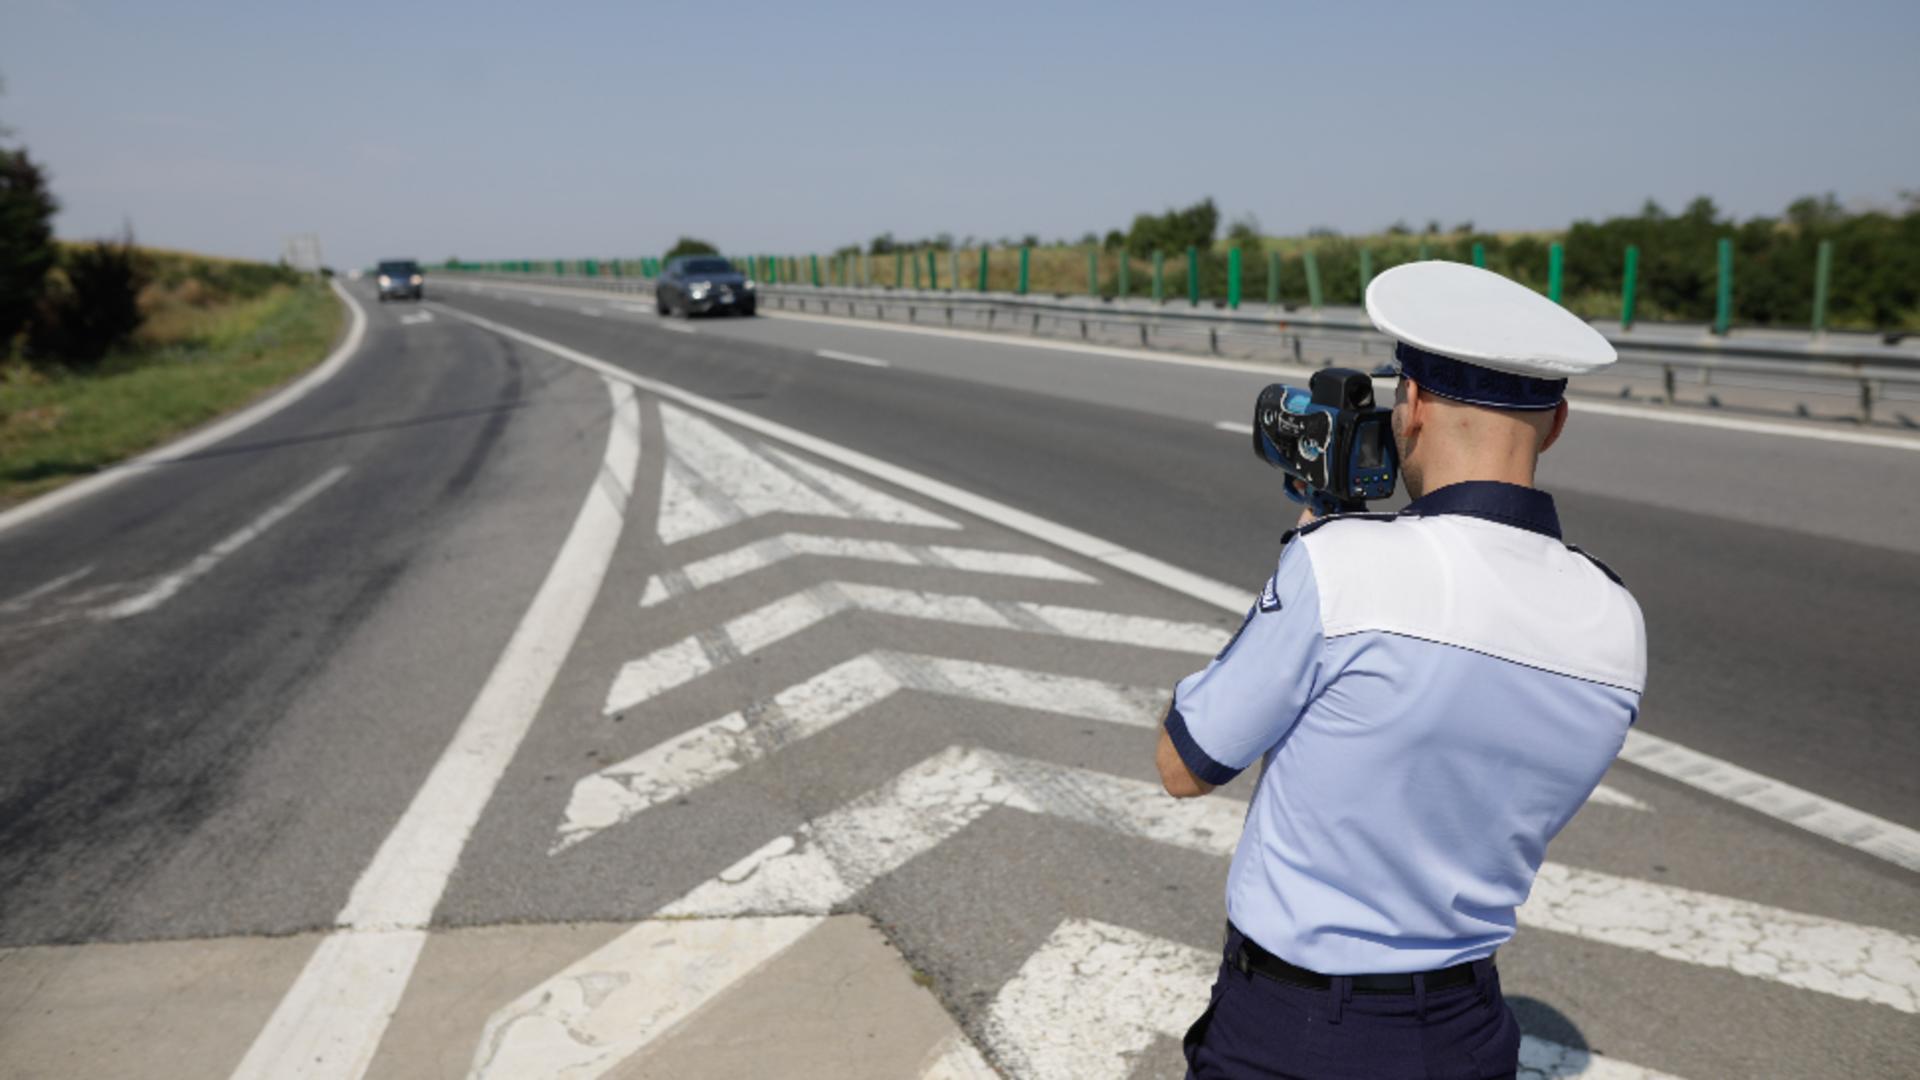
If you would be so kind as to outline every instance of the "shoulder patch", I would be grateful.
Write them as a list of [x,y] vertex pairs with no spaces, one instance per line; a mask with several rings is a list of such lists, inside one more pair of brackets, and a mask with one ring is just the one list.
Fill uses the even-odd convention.
[[1258,610],[1264,613],[1280,610],[1283,605],[1277,594],[1275,577],[1270,577],[1266,582],[1258,601]]

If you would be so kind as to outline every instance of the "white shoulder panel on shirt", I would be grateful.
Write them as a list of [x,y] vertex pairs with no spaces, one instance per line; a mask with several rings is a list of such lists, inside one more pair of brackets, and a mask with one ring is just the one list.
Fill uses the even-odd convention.
[[1644,689],[1647,650],[1643,616],[1631,594],[1588,559],[1551,536],[1478,518],[1451,514],[1380,521],[1331,521],[1297,539],[1307,547],[1315,577],[1324,632],[1328,638],[1367,632],[1396,634],[1464,648],[1531,667],[1638,692]]

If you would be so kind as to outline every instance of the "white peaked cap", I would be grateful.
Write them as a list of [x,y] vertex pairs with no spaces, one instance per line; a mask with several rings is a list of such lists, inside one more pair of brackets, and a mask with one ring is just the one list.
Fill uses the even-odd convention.
[[1396,266],[1375,277],[1366,290],[1365,308],[1377,329],[1418,349],[1480,367],[1533,378],[1558,379],[1602,370],[1617,360],[1615,348],[1590,324],[1542,295],[1499,274],[1465,264],[1433,260]]

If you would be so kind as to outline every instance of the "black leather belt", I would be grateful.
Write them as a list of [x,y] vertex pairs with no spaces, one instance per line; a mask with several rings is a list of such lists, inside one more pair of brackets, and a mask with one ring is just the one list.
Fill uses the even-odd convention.
[[[1474,961],[1446,968],[1417,973],[1378,974],[1349,976],[1355,994],[1413,994],[1416,974],[1424,977],[1426,993],[1475,985]],[[1243,974],[1254,973],[1282,983],[1311,989],[1330,990],[1334,977],[1296,966],[1272,954],[1232,927],[1229,933],[1240,938],[1240,946],[1231,960]]]

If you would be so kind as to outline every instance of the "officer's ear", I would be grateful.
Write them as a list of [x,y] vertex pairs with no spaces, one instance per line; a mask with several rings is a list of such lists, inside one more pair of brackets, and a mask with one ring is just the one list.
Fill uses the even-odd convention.
[[1569,413],[1569,405],[1563,397],[1556,405],[1552,424],[1540,442],[1537,453],[1543,453],[1555,443],[1564,429]]

